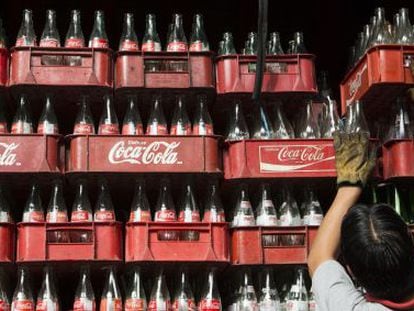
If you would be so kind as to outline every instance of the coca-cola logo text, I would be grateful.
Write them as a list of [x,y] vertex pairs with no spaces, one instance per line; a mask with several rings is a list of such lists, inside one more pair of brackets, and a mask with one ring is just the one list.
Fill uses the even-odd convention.
[[146,165],[151,164],[172,165],[177,164],[182,164],[182,162],[178,160],[178,154],[177,150],[180,145],[180,142],[173,142],[169,143],[164,141],[156,141],[148,143],[144,141],[136,142],[129,142],[126,145],[125,141],[118,141],[111,149],[108,155],[108,159],[111,164],[129,163],[132,164],[142,164]]
[[15,151],[19,146],[21,144],[13,143],[8,144],[6,143],[0,143],[0,166],[10,166],[14,165],[19,166],[22,164],[19,162],[17,162],[17,156],[15,152]]
[[305,161],[303,162],[319,161],[324,159],[325,155],[323,151],[323,148],[316,146],[293,147],[285,146],[280,149],[278,153],[278,160],[281,162],[290,161],[288,162],[297,161]]
[[360,71],[356,73],[355,79],[349,82],[349,96],[352,97],[354,96],[361,86],[362,84],[362,74],[367,70],[367,66],[365,63],[364,65]]

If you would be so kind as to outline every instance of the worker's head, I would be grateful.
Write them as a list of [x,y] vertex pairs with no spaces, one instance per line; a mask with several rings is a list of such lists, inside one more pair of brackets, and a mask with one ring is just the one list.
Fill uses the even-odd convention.
[[412,236],[405,223],[391,206],[383,204],[378,204],[373,206],[357,205],[350,209],[343,221],[341,231],[341,244],[342,252],[345,262],[360,285],[373,297],[398,302],[403,301],[414,294],[414,245]]

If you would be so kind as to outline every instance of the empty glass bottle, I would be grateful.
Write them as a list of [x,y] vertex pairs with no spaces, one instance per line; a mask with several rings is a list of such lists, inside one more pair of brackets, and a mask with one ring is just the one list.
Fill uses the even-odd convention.
[[190,51],[209,51],[210,49],[206,34],[205,35],[203,16],[200,14],[195,14],[193,18],[192,33],[191,32],[190,43]]
[[29,111],[28,103],[25,96],[21,95],[19,99],[19,103],[16,114],[15,114],[12,125],[11,129],[11,133],[14,134],[32,134],[33,132],[33,125],[31,115]]
[[233,37],[232,33],[228,32],[225,32],[223,35],[223,45],[220,55],[232,55],[237,54],[234,46]]
[[31,187],[31,190],[28,198],[27,198],[23,212],[23,217],[22,221],[25,222],[42,222],[45,220],[43,207],[42,205],[42,201],[39,192],[38,187],[34,182]]
[[315,120],[313,110],[313,106],[312,101],[308,101],[305,108],[302,113],[298,121],[298,123],[296,129],[296,138],[312,139],[316,139],[320,137],[320,134],[318,125]]
[[192,135],[214,135],[213,127],[213,123],[210,114],[208,110],[207,99],[205,95],[199,95],[197,98],[197,102],[198,104],[194,115],[192,131]]
[[71,219],[72,222],[88,222],[92,221],[93,216],[92,215],[92,209],[91,204],[89,200],[88,194],[87,187],[85,182],[81,180],[78,182],[76,195],[72,206]]
[[0,223],[13,223],[13,219],[11,213],[9,202],[5,199],[3,191],[3,187],[0,186]]
[[144,288],[142,283],[142,279],[139,267],[135,266],[137,267],[133,267],[129,283],[126,290],[126,294],[124,306],[125,310],[129,311],[130,310],[132,311],[147,310],[147,301]]
[[46,267],[44,270],[44,275],[42,285],[37,298],[36,310],[58,311],[60,310],[59,303],[58,294],[56,288],[54,275],[52,267]]
[[265,109],[263,105],[259,105],[258,110],[257,117],[255,117],[255,124],[254,131],[252,135],[252,138],[259,139],[271,139],[275,137],[275,136],[272,125]]
[[93,289],[90,278],[90,269],[86,266],[82,266],[80,274],[80,279],[75,293],[75,297],[73,307],[74,311],[78,310],[87,311],[96,311],[96,304],[95,297]]
[[100,191],[97,202],[96,201],[94,216],[94,221],[114,221],[116,220],[114,207],[112,201],[108,188],[108,186],[106,180],[101,180],[100,183]]
[[284,53],[281,44],[280,40],[280,36],[278,32],[272,32],[270,35],[269,45],[268,52],[269,55],[283,55]]
[[196,310],[195,298],[190,286],[187,272],[181,270],[180,275],[179,284],[175,294],[174,300],[172,304],[172,311],[191,311]]
[[408,44],[412,44],[413,40],[413,37],[412,26],[409,19],[409,12],[407,8],[402,8],[399,10],[400,22],[396,31],[397,37],[397,43],[406,45]]
[[337,106],[336,101],[332,99],[328,99],[326,104],[325,107],[325,111],[322,122],[321,127],[321,137],[324,138],[332,138],[335,131],[339,130],[339,118],[337,110]]
[[179,207],[179,215],[178,220],[181,222],[200,222],[200,214],[199,209],[194,196],[194,192],[191,183],[187,183],[185,187],[184,193],[180,203],[181,203]]
[[68,31],[66,35],[65,43],[65,47],[72,48],[83,48],[85,45],[85,40],[81,25],[81,20],[80,11],[78,10],[72,10],[71,13],[71,20]]
[[119,51],[138,51],[139,49],[139,45],[137,36],[135,30],[134,17],[132,13],[125,13],[124,16],[123,32],[122,33],[119,45]]
[[254,286],[252,280],[250,270],[245,270],[242,276],[242,291],[238,304],[238,310],[241,311],[258,311],[258,307],[257,298]]
[[258,46],[257,45],[257,34],[254,32],[249,32],[248,34],[248,38],[246,42],[245,50],[244,54],[249,55],[256,55],[257,53]]
[[89,41],[89,47],[92,48],[107,48],[109,47],[109,43],[105,28],[105,25],[104,12],[99,10],[95,11],[94,22],[92,33],[91,33]]
[[153,99],[153,105],[151,113],[147,124],[146,135],[166,135],[168,134],[167,125],[165,117],[159,98],[158,99],[157,97]]
[[295,48],[296,46],[295,53],[292,54],[298,53],[301,54],[307,53],[307,50],[304,43],[303,33],[301,32],[295,32],[294,34]]
[[185,105],[185,104],[181,96],[177,96],[177,103],[174,112],[171,125],[170,131],[170,135],[191,135],[191,126]]
[[387,140],[398,139],[412,139],[414,135],[413,134],[411,121],[408,112],[405,99],[401,98],[397,98],[395,109],[395,114],[388,132],[387,136]]
[[301,267],[296,270],[295,282],[292,285],[287,295],[286,310],[289,311],[308,311],[308,295],[307,290],[305,286],[304,275],[304,271]]
[[313,190],[308,187],[305,190],[304,202],[303,202],[301,207],[303,214],[303,219],[304,225],[316,226],[320,225],[323,219],[323,214],[322,209],[320,203],[315,194]]
[[209,192],[206,198],[206,201],[204,207],[204,213],[203,222],[225,222],[225,215],[223,205],[220,197],[218,193],[218,187],[215,181],[211,183]]
[[169,292],[166,283],[164,273],[160,272],[156,279],[154,284],[152,290],[148,307],[148,311],[171,311],[171,301]]
[[370,46],[372,46],[382,44],[387,44],[392,43],[391,33],[389,33],[389,32],[385,18],[385,13],[384,8],[377,8],[375,11],[376,19],[376,23],[375,23],[371,39]]
[[39,120],[37,129],[37,133],[40,134],[58,134],[59,132],[58,124],[57,119],[50,96],[47,96],[44,108]]
[[369,137],[370,133],[368,125],[363,112],[362,103],[360,100],[356,100],[355,102],[350,104],[347,108],[348,108],[345,126],[345,129],[347,133],[361,133],[363,132],[368,134]]
[[23,16],[21,25],[19,30],[18,33],[15,45],[16,47],[23,46],[36,46],[37,42],[33,24],[32,11],[27,9],[26,8],[23,12]]
[[283,201],[280,207],[280,225],[283,226],[300,226],[302,223],[298,206],[296,201],[289,190],[285,188],[283,191]]
[[95,129],[94,122],[88,101],[86,96],[82,96],[80,108],[78,113],[76,117],[75,123],[73,131],[73,134],[79,134],[84,135],[91,134],[95,134]]
[[262,272],[262,282],[261,289],[259,293],[259,311],[276,311],[280,310],[281,306],[280,305],[280,301],[277,289],[275,282],[273,278],[272,270],[269,268],[265,268]]
[[113,103],[109,95],[106,95],[104,99],[104,105],[99,124],[98,133],[100,135],[108,135],[119,134],[119,124],[117,116],[114,108]]
[[174,52],[180,52],[187,51],[188,49],[188,43],[183,28],[183,24],[182,15],[180,14],[174,14],[173,17],[173,25],[174,25],[171,33],[168,39],[167,50],[167,51]]
[[275,138],[280,139],[290,139],[294,138],[294,132],[293,128],[291,124],[283,112],[282,108],[282,104],[278,101],[274,106],[273,122],[273,126],[275,135]]
[[17,284],[13,296],[11,310],[14,311],[24,310],[27,311],[35,311],[35,302],[32,290],[30,284],[29,270],[25,267],[19,267],[18,273]]
[[127,109],[124,118],[122,128],[122,135],[143,135],[144,133],[142,121],[140,115],[137,104],[136,103],[136,97],[130,96],[128,99]]
[[261,189],[262,187],[261,194],[261,199],[256,209],[257,213],[257,217],[256,221],[258,226],[275,226],[278,224],[276,211],[275,207],[271,198],[270,188],[270,184],[262,184]]
[[239,197],[233,213],[233,219],[231,225],[233,227],[252,226],[256,225],[255,217],[253,211],[248,195],[247,186],[241,184]]
[[170,190],[170,185],[168,179],[162,179],[161,182],[158,199],[156,205],[154,221],[163,222],[176,221],[176,214],[175,207]]
[[47,210],[46,221],[53,223],[68,222],[68,216],[66,204],[63,195],[62,183],[59,179],[54,182],[52,193],[49,202]]
[[145,187],[145,183],[144,179],[137,179],[134,196],[131,206],[131,211],[129,221],[134,222],[146,222],[151,221],[151,215],[149,202],[146,194]]
[[121,292],[117,282],[115,269],[112,266],[108,271],[104,289],[101,297],[100,306],[100,311],[109,311],[107,310],[116,311],[122,311],[123,309]]
[[234,104],[234,108],[233,113],[230,113],[230,119],[228,132],[226,140],[231,141],[235,141],[240,140],[249,139],[250,135],[243,113],[242,109],[241,104],[239,101]]
[[215,269],[210,269],[208,273],[206,285],[203,287],[201,298],[198,307],[199,311],[222,311],[222,307],[221,298],[217,287],[215,273]]
[[39,46],[44,47],[60,47],[61,43],[60,42],[60,37],[56,24],[56,12],[53,10],[47,10],[46,13],[46,21],[39,45]]
[[161,51],[161,42],[158,35],[156,27],[156,18],[154,14],[147,14],[146,17],[146,28],[142,44],[142,51],[147,52]]
[[0,309],[3,311],[10,311],[11,305],[10,306],[10,301],[7,292],[7,287],[8,281],[6,278],[3,268],[0,268]]

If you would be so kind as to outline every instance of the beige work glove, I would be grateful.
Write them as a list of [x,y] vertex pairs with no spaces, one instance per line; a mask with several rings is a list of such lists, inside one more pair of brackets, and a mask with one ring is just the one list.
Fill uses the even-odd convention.
[[376,147],[371,144],[367,133],[353,133],[349,134],[339,131],[334,133],[334,144],[336,156],[337,182],[338,186],[352,185],[364,187],[372,171],[376,164]]

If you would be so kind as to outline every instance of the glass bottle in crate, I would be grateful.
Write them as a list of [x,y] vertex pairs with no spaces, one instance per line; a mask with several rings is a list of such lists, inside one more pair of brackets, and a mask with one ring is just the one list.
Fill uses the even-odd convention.
[[134,197],[131,206],[131,211],[129,221],[132,222],[147,222],[151,221],[151,215],[149,202],[146,194],[145,183],[144,179],[141,178],[136,181]]
[[169,292],[166,283],[164,274],[161,271],[156,278],[155,282],[152,288],[150,299],[148,306],[148,311],[171,311],[171,301]]
[[59,134],[59,130],[57,118],[54,110],[52,101],[50,96],[46,96],[46,101],[44,106],[43,111],[40,117],[37,128],[37,133],[39,134],[54,135]]
[[90,278],[90,272],[89,267],[83,266],[80,273],[80,279],[76,289],[74,302],[73,307],[74,311],[80,310],[78,311],[96,311],[96,306],[95,295],[93,289]]
[[369,24],[365,24],[363,30],[364,35],[364,39],[362,47],[362,55],[364,55],[367,50],[369,46],[370,37],[371,33],[371,25]]
[[142,283],[142,277],[140,269],[137,265],[132,268],[132,271],[128,285],[126,289],[124,307],[126,311],[132,311],[147,310],[147,301],[145,292],[144,287]]
[[170,131],[170,135],[191,135],[191,123],[190,123],[185,104],[183,100],[182,96],[177,96],[177,103],[174,112],[171,125]]
[[243,54],[250,55],[256,55],[258,46],[257,45],[257,33],[253,32],[251,32],[248,34],[248,38],[246,42],[245,53]]
[[269,45],[268,54],[271,55],[283,55],[284,53],[283,49],[281,45],[280,38],[280,34],[277,32],[272,32],[270,35]]
[[80,108],[75,120],[75,126],[74,124],[73,134],[84,135],[90,135],[95,134],[95,129],[94,122],[88,100],[86,96],[82,96]]
[[261,198],[258,205],[256,210],[257,212],[257,217],[256,221],[258,226],[277,226],[278,224],[277,216],[275,207],[271,198],[270,184],[265,183],[261,185]]
[[303,213],[303,219],[304,225],[316,226],[320,225],[323,219],[323,212],[319,201],[316,196],[314,192],[310,187],[306,187],[305,190],[305,198],[301,208]]
[[80,11],[78,10],[72,10],[71,13],[71,20],[68,31],[66,35],[65,43],[65,47],[70,48],[81,48],[85,47],[85,40],[81,25],[81,18]]
[[10,311],[11,306],[7,291],[7,286],[9,283],[4,271],[1,267],[0,269],[0,310],[5,311]]
[[98,134],[101,135],[112,135],[119,134],[119,124],[117,116],[110,96],[106,95],[104,99],[104,105],[99,124],[98,130]]
[[255,217],[248,194],[247,186],[243,184],[240,189],[239,196],[238,200],[233,213],[233,219],[231,225],[233,227],[252,226],[256,225]]
[[144,133],[143,125],[136,101],[136,97],[132,96],[129,96],[128,99],[127,109],[124,118],[122,128],[122,135],[143,135]]
[[168,135],[167,123],[165,117],[160,101],[161,100],[157,97],[156,96],[153,100],[153,104],[149,119],[147,125],[146,131],[146,135]]
[[139,46],[138,39],[136,34],[135,29],[134,17],[132,13],[125,13],[124,16],[123,30],[120,41],[119,46],[119,51],[137,51],[139,50]]
[[30,114],[27,100],[25,96],[26,95],[21,95],[19,99],[19,103],[16,114],[15,114],[11,128],[11,133],[14,134],[32,134],[33,132],[33,126],[31,114]]
[[262,277],[261,283],[262,281],[259,299],[259,311],[273,311],[281,309],[279,296],[275,282],[273,276],[271,268],[264,268],[261,275]]
[[0,103],[0,134],[7,134],[8,132],[8,126],[5,109],[5,105],[4,103]]
[[295,32],[294,34],[294,38],[296,49],[296,53],[300,54],[304,54],[307,53],[307,50],[304,43],[304,37],[302,32]]
[[229,126],[227,135],[226,140],[229,141],[235,141],[249,139],[250,135],[244,115],[242,110],[241,103],[242,102],[236,101],[234,105],[234,109],[233,110],[230,114]]
[[210,49],[206,34],[204,29],[204,25],[203,16],[200,14],[195,14],[193,18],[192,33],[191,31],[190,42],[190,46],[189,50],[192,51],[209,51]]
[[15,45],[17,47],[26,46],[30,46],[32,47],[37,45],[35,32],[34,31],[33,20],[32,15],[33,15],[31,10],[27,9],[26,8],[23,12],[23,16],[21,25],[19,30],[18,33]]
[[5,29],[4,31],[3,22],[1,18],[0,19],[0,48],[5,48],[7,47]]
[[293,139],[295,135],[294,136],[294,131],[292,126],[291,124],[283,112],[282,108],[282,104],[279,102],[277,102],[274,107],[274,117],[273,126],[276,140],[277,139]]
[[267,113],[265,107],[264,109],[263,105],[259,105],[257,114],[255,118],[255,123],[254,130],[252,136],[252,138],[257,139],[271,139],[275,137],[274,130]]
[[297,44],[296,46],[296,41],[294,40],[290,40],[288,43],[288,47],[287,54],[296,54],[298,53]]
[[[193,188],[190,182],[186,184],[184,194],[180,204],[179,211],[178,221],[186,223],[195,223],[200,222],[200,214],[199,210],[198,205],[194,197],[194,193]],[[189,241],[195,241],[199,240],[199,231],[187,230],[180,233],[180,240]]]
[[313,111],[313,105],[312,101],[309,100],[306,104],[306,106],[299,118],[296,129],[296,136],[297,138],[308,139],[316,139],[320,137],[320,133],[318,124],[316,122]]
[[99,311],[107,311],[109,310],[114,311],[122,311],[123,309],[122,298],[119,286],[116,277],[115,267],[110,267],[108,271],[104,289],[101,298]]
[[196,307],[195,300],[193,292],[189,283],[189,279],[187,271],[181,271],[179,275],[180,276],[178,288],[177,288],[172,305],[172,311],[185,311],[183,310],[191,311],[195,311]]
[[35,302],[32,290],[30,284],[30,278],[28,269],[25,267],[19,267],[17,281],[17,285],[13,294],[11,310],[14,311],[18,311],[22,310],[29,311],[35,311]]
[[318,311],[319,308],[318,307],[316,303],[315,297],[311,287],[309,292],[308,305],[308,307],[309,311]]
[[11,213],[11,211],[9,203],[6,199],[4,195],[4,189],[1,185],[0,188],[0,223],[13,223],[13,219]]
[[388,131],[387,140],[400,139],[412,139],[413,137],[412,122],[411,122],[407,107],[406,102],[404,98],[397,98],[395,108],[395,114],[392,120],[391,125]]
[[[296,201],[293,197],[289,189],[285,188],[283,191],[283,201],[280,207],[280,226],[286,227],[295,226],[302,226],[302,221],[299,209]],[[281,244],[285,246],[290,245],[303,245],[304,239],[303,235],[297,235],[294,234],[290,235],[284,235],[280,237]]]
[[44,270],[43,282],[42,283],[41,288],[38,294],[37,302],[36,307],[36,311],[59,311],[60,309],[58,295],[56,288],[56,283],[54,275],[54,270],[50,267],[46,267]]
[[193,121],[192,134],[194,135],[198,135],[202,136],[207,135],[214,135],[213,124],[210,114],[208,110],[207,97],[204,95],[197,95],[197,104],[195,112]]
[[[50,223],[64,223],[68,222],[68,214],[66,204],[63,195],[62,182],[59,180],[55,180],[54,183],[52,193],[48,205],[46,217],[46,221]],[[49,231],[48,234],[48,240],[51,241],[61,243],[69,242],[70,238],[68,232],[56,231]]]
[[304,276],[304,272],[303,268],[297,268],[295,275],[295,282],[291,286],[289,291],[287,295],[286,304],[286,311],[308,311],[308,295],[307,290],[305,284]]
[[156,18],[154,14],[147,14],[146,17],[146,28],[142,44],[142,51],[145,52],[156,52],[161,51],[161,42],[158,35],[156,27]]
[[220,196],[218,192],[218,186],[216,182],[212,182],[210,186],[210,189],[208,195],[207,195],[205,204],[204,209],[204,213],[203,222],[213,222],[211,223],[220,222],[225,222],[225,215],[223,205]]
[[39,192],[38,187],[34,182],[31,187],[31,190],[23,211],[23,215],[22,222],[43,222],[45,221],[44,212],[42,204],[42,201]]
[[92,209],[91,204],[89,200],[87,186],[85,182],[82,180],[78,182],[76,195],[72,206],[71,219],[72,222],[90,222],[93,220]]
[[223,45],[221,53],[218,54],[223,55],[232,55],[237,54],[234,44],[233,36],[232,33],[228,32],[225,32],[223,35]]
[[222,304],[220,295],[217,287],[216,280],[216,274],[214,269],[210,269],[207,276],[207,281],[202,291],[201,297],[199,302],[198,309],[200,311],[222,311]]
[[91,33],[88,46],[90,47],[88,48],[107,48],[109,47],[109,43],[105,28],[105,23],[104,12],[100,10],[96,10],[94,14],[94,23],[92,33]]
[[114,221],[116,220],[114,207],[112,201],[106,180],[101,180],[100,183],[100,192],[95,206],[94,219],[95,222],[104,221],[102,222],[110,221]]
[[327,104],[324,106],[326,110],[325,111],[322,121],[321,128],[321,137],[324,138],[332,138],[334,132],[339,130],[339,118],[337,110],[337,105],[335,100],[329,98],[328,100],[327,98]]
[[362,102],[360,100],[356,100],[355,102],[348,105],[348,109],[346,118],[345,129],[347,133],[367,133],[370,137],[370,133],[369,129],[363,110],[362,106]]
[[385,19],[385,12],[384,8],[378,7],[380,8],[376,8],[375,12],[376,20],[375,26],[374,26],[370,44],[370,47],[377,45],[384,44],[388,44],[392,43],[392,40],[391,35],[388,30],[387,23]]
[[259,310],[258,305],[257,298],[255,290],[251,276],[250,270],[245,270],[243,274],[242,287],[242,292],[239,301],[238,306],[238,310],[241,311],[257,311]]
[[174,26],[170,35],[168,39],[167,50],[167,51],[172,52],[181,52],[188,51],[188,44],[187,39],[184,32],[182,15],[180,14],[174,14],[173,17],[173,24]]
[[[154,221],[157,222],[175,222],[177,219],[175,207],[171,193],[170,188],[170,184],[168,180],[164,178],[161,181],[160,189],[155,210]],[[164,230],[158,232],[158,240],[179,240],[179,232],[175,231]]]
[[39,44],[40,47],[59,47],[61,46],[59,33],[57,29],[56,22],[56,12],[53,10],[47,10],[46,13],[46,21],[44,29],[42,33],[41,38]]

